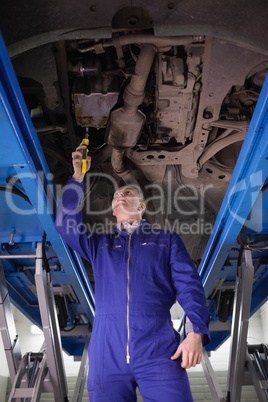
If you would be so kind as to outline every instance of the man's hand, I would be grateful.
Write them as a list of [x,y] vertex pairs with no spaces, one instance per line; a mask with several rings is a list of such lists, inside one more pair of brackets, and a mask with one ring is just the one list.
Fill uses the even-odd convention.
[[[77,181],[82,181],[84,176],[84,175],[82,172],[82,157],[83,151],[87,146],[83,143],[85,142],[81,142],[80,144],[72,154],[73,165],[74,171],[72,178]],[[87,165],[86,172],[90,169],[91,163],[91,158],[89,155],[87,158]]]
[[176,359],[181,355],[182,355],[182,361],[181,366],[184,368],[188,369],[192,367],[194,367],[198,364],[200,364],[202,357],[202,352],[203,348],[202,343],[202,335],[198,333],[190,332],[184,340],[179,346],[177,350],[173,356],[172,355],[171,360],[175,360]]

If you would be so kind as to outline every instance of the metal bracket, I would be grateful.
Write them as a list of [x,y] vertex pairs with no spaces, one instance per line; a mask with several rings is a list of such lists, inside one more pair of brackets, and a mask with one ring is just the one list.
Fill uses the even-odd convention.
[[[254,277],[254,267],[252,261],[252,254],[251,250],[243,250],[241,263],[238,268],[235,291],[235,295],[233,315],[231,335],[232,338],[231,343],[229,365],[228,373],[227,396],[226,402],[240,402],[242,387],[246,382],[246,374],[249,374],[252,382],[255,387],[259,401],[267,401],[268,391],[268,379],[267,360],[268,350],[266,346],[261,349],[264,355],[264,360],[259,351],[250,354],[251,347],[248,348],[247,339],[253,283]],[[225,400],[221,391],[206,351],[203,351],[202,366],[214,401],[219,402],[224,402]],[[263,361],[266,363],[264,368]]]
[[242,254],[242,262],[238,269],[235,292],[234,308],[232,326],[232,335],[229,364],[227,389],[230,402],[236,402],[240,401],[242,388],[244,378],[246,355],[248,326],[249,322],[252,291],[254,272],[254,268],[252,262],[252,254],[251,250],[244,250]]
[[[1,331],[10,374],[11,381],[13,384],[9,398],[9,402],[23,398],[23,400],[35,402],[40,400],[41,392],[53,392],[56,401],[63,402],[68,402],[68,396],[67,384],[62,355],[62,351],[59,326],[58,323],[54,295],[50,275],[43,269],[42,248],[42,242],[37,243],[36,255],[23,255],[23,258],[32,258],[36,257],[36,271],[35,275],[36,289],[45,341],[45,351],[38,353],[28,353],[21,359],[21,355],[9,298],[4,271],[0,261],[0,319]],[[14,257],[1,255],[1,259],[8,258]]]
[[87,338],[82,356],[80,367],[78,375],[74,392],[72,400],[72,402],[80,402],[82,401],[85,384],[87,379],[88,365],[88,347],[91,335],[91,333]]
[[11,308],[10,298],[9,297],[5,278],[4,269],[0,261],[0,327],[1,333],[8,366],[11,380],[13,382],[15,378],[19,365],[21,358],[21,353],[18,336],[16,331],[15,324]]
[[54,391],[55,400],[60,402],[67,401],[67,396],[68,394],[66,376],[63,361],[60,334],[53,291],[50,275],[43,269],[42,254],[42,244],[37,242],[36,265],[36,270],[35,279],[43,330],[47,355],[47,364],[49,369],[50,377]]
[[223,402],[226,400],[225,399],[221,390],[217,379],[215,375],[215,373],[210,362],[208,354],[204,348],[203,351],[202,360],[201,362],[203,370],[205,375],[214,401],[217,402]]
[[48,371],[46,358],[46,354],[40,353],[27,353],[23,358],[20,363],[20,365],[11,390],[8,402],[26,397],[25,401],[31,400],[31,402],[39,401],[41,394],[44,380]]
[[268,369],[267,352],[268,350],[267,345],[254,345],[256,346],[251,346],[247,349],[246,356],[246,365],[248,370],[257,394],[259,401],[264,402],[268,401]]

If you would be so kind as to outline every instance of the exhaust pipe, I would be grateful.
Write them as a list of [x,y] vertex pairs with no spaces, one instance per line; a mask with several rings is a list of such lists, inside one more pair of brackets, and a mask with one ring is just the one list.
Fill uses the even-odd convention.
[[137,108],[143,102],[145,94],[145,87],[149,73],[153,63],[156,51],[155,47],[151,45],[144,45],[141,49],[135,68],[135,74],[131,79],[125,90],[123,95],[124,103],[123,107],[115,110],[111,113],[109,123],[106,130],[105,141],[113,147],[111,162],[115,172],[121,175],[127,170],[123,162],[123,156],[126,148],[131,148],[135,146],[139,138],[143,126],[145,122],[146,116]]

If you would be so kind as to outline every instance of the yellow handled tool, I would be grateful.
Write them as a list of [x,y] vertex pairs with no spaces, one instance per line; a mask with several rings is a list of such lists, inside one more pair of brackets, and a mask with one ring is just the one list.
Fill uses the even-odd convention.
[[[86,173],[87,161],[88,150],[87,148],[83,150],[82,159],[82,173],[84,174]],[[84,144],[88,146],[89,144],[89,137],[88,128],[87,126],[86,131],[85,138],[83,140]]]

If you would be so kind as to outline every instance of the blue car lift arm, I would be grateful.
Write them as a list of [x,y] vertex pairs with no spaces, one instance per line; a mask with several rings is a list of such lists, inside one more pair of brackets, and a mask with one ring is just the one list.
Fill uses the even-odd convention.
[[[39,276],[35,277],[37,257],[41,261],[46,260],[49,279],[47,286],[51,286],[51,297],[58,296],[65,304],[68,321],[67,328],[71,332],[65,332],[61,327],[61,341],[63,349],[69,354],[76,356],[81,356],[89,334],[94,317],[94,296],[91,286],[80,257],[68,247],[56,231],[54,225],[54,213],[58,200],[54,184],[35,130],[33,126],[4,43],[0,34],[0,148],[1,152],[0,165],[0,180],[1,184],[0,199],[1,204],[0,221],[0,267],[4,275],[7,286],[3,293],[3,298],[1,303],[1,312],[5,315],[6,294],[8,294],[13,304],[35,324],[41,328],[47,320],[51,323],[57,321],[51,310],[53,303],[48,307],[44,297],[40,299],[41,284],[37,285]],[[58,356],[54,372],[59,371],[64,376],[63,369],[59,370],[56,366],[62,366],[60,354],[61,348],[60,342],[55,338],[51,344],[48,366],[52,370],[53,350],[57,350]],[[18,352],[12,362],[13,368],[12,376],[17,375],[22,378],[17,365]],[[66,394],[66,387],[57,391],[58,400],[65,400]],[[9,353],[13,352],[14,346],[10,345]],[[49,337],[45,335],[46,343],[50,342]],[[47,239],[43,235],[47,232]],[[52,330],[56,332],[54,324]],[[47,313],[52,315],[46,318]],[[23,195],[23,199],[17,195]]]
[[[212,318],[210,326],[212,341],[207,350],[213,350],[220,346],[231,334],[232,338],[228,375],[228,388],[227,401],[234,402],[240,400],[242,387],[245,376],[245,366],[250,368],[250,374],[258,396],[259,400],[263,401],[267,400],[268,394],[267,372],[262,368],[261,375],[257,375],[254,360],[259,353],[248,353],[247,348],[247,334],[249,317],[261,307],[268,299],[268,194],[267,187],[268,165],[268,75],[265,81],[235,168],[202,260],[199,269]],[[227,290],[234,289],[234,307],[226,322],[219,322],[219,297]],[[215,377],[212,381],[215,401],[222,401],[222,396],[221,392],[214,393],[217,387]],[[262,359],[258,357],[258,366],[262,366]],[[255,349],[264,350],[259,344]]]
[[[66,274],[72,277],[70,281],[79,300],[84,309],[84,313],[89,322],[93,323],[94,311],[94,295],[80,258],[76,253],[71,253],[65,242],[61,238],[56,231],[54,227],[54,212],[57,201],[57,197],[51,176],[35,130],[32,124],[14,72],[2,39],[0,36],[0,47],[1,51],[0,66],[0,101],[1,129],[0,146],[1,152],[0,169],[2,166],[4,173],[9,167],[9,171],[15,172],[21,183],[32,205],[32,211],[25,210],[25,215],[29,216],[28,222],[35,219],[37,217],[41,225],[36,228],[36,233],[33,233],[29,240],[35,239],[42,240],[41,234],[43,229],[48,235],[48,239],[53,246],[55,252],[59,259]],[[9,241],[9,228],[2,228],[3,231],[7,229],[1,236],[1,242]],[[20,217],[17,215],[18,222]],[[27,239],[27,233],[24,237]]]
[[229,185],[219,212],[211,235],[202,260],[199,267],[199,274],[203,279],[203,283],[207,296],[211,288],[211,284],[217,275],[219,269],[221,269],[231,250],[245,221],[248,217],[267,178],[268,172],[268,78],[267,76],[262,90],[254,113]]

